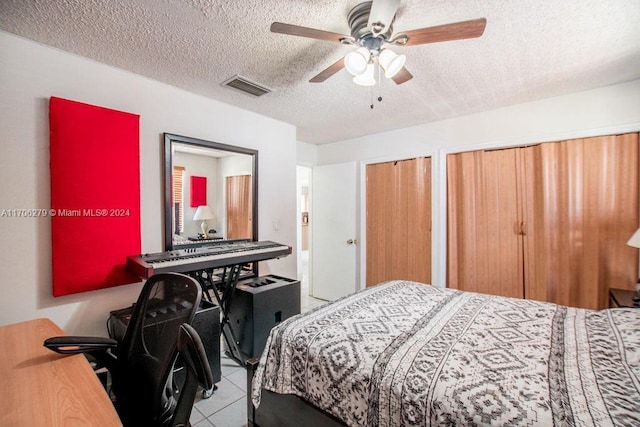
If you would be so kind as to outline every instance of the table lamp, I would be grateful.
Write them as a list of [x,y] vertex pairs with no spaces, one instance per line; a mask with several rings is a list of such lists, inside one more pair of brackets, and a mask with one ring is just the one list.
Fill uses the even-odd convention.
[[208,228],[207,219],[213,219],[214,215],[210,208],[206,205],[200,205],[197,209],[193,218],[194,221],[202,220],[201,226],[202,234],[205,239],[209,237],[208,232]]

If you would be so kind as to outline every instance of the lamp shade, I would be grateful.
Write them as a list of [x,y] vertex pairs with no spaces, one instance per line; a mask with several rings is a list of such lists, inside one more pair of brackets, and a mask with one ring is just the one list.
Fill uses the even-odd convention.
[[380,52],[379,57],[379,62],[382,67],[385,71],[385,78],[391,78],[397,74],[401,70],[405,63],[406,59],[406,55],[398,55],[389,49],[385,49]]
[[637,248],[640,248],[640,229],[638,229],[630,238],[627,242],[627,245]]
[[202,205],[197,208],[197,209],[193,218],[193,220],[205,220],[214,218],[214,215],[210,208],[206,205]]
[[354,83],[364,86],[372,86],[376,84],[375,76],[375,72],[374,63],[368,64],[364,73],[358,75],[353,78]]
[[345,67],[349,73],[355,76],[361,75],[366,72],[368,63],[370,58],[370,53],[368,49],[363,46],[355,51],[351,52],[346,55],[344,59],[344,63]]

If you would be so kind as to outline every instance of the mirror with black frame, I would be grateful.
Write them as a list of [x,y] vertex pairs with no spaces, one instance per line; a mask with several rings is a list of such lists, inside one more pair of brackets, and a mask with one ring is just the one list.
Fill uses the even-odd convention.
[[258,240],[257,179],[258,154],[256,150],[188,137],[164,133],[165,172],[165,251],[173,250],[228,240],[243,239]]

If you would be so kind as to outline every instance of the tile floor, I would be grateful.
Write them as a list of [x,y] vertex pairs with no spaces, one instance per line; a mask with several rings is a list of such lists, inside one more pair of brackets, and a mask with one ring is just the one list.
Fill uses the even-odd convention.
[[[203,399],[200,392],[197,397],[190,420],[193,427],[243,427],[247,425],[246,386],[246,370],[222,353],[221,358],[221,367],[222,379],[217,385],[217,389],[209,399]],[[304,272],[301,282],[301,311],[305,312],[327,302],[308,296],[307,279]]]

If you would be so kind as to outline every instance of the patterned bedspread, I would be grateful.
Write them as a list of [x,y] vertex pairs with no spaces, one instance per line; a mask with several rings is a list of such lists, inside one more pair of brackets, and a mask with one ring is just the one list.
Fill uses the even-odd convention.
[[373,287],[290,319],[273,329],[254,378],[252,400],[258,406],[261,388],[284,394],[296,394],[352,426],[503,425],[640,425],[640,309],[582,310],[526,300],[505,298],[438,288],[413,282],[393,281]]

